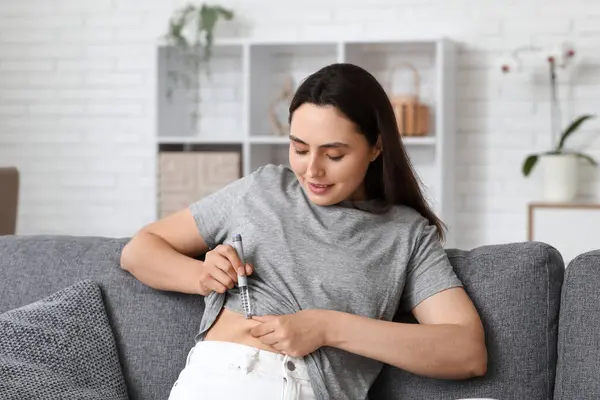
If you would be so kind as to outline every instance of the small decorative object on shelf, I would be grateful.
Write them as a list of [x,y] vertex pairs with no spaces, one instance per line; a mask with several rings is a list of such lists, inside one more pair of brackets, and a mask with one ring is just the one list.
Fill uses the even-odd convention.
[[288,120],[289,106],[294,94],[294,82],[292,76],[287,76],[284,80],[279,94],[271,104],[269,108],[269,118],[273,134],[277,136],[285,136],[289,134],[289,125]]
[[[543,198],[547,201],[557,201],[562,202],[574,200],[577,196],[578,168],[579,160],[583,160],[596,167],[596,161],[589,155],[579,151],[565,149],[565,142],[585,121],[594,117],[594,115],[585,114],[576,118],[563,130],[561,126],[559,103],[557,97],[557,69],[568,70],[574,63],[575,50],[572,44],[564,43],[544,55],[545,61],[549,70],[550,94],[551,107],[550,112],[552,148],[546,151],[530,154],[524,160],[522,166],[522,172],[525,177],[529,176],[539,161],[541,165],[543,176]],[[502,73],[521,72],[523,69],[520,54],[524,52],[538,53],[544,50],[540,48],[525,46],[512,51],[511,57],[504,61],[501,68]]]
[[[410,63],[406,62],[402,64],[409,68],[413,74],[414,94],[408,95],[397,95],[389,96],[395,113],[399,131],[402,136],[426,136],[429,131],[429,120],[430,114],[429,107],[420,101],[420,76],[415,66]],[[391,75],[395,70],[393,68]]]

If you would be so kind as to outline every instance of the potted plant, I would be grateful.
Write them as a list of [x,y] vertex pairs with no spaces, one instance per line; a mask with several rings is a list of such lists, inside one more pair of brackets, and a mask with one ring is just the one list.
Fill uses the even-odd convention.
[[[554,52],[547,57],[550,78],[551,100],[551,124],[552,146],[550,150],[544,152],[529,154],[522,163],[522,175],[528,178],[539,161],[542,172],[543,190],[543,198],[547,201],[565,202],[574,200],[577,194],[578,172],[578,163],[582,160],[594,166],[598,164],[589,154],[567,149],[565,145],[568,138],[581,127],[584,122],[594,117],[594,115],[586,114],[577,117],[563,130],[559,132],[560,120],[559,104],[557,98],[557,83],[556,74],[557,68],[566,68],[570,65],[575,54],[573,47],[565,43],[560,49]],[[509,73],[513,69],[520,69],[520,63],[516,56],[517,52],[513,52],[513,63],[509,62],[502,65],[502,72]],[[528,48],[524,50],[539,50]]]
[[234,19],[234,12],[221,6],[203,4],[199,5],[188,4],[176,11],[169,21],[167,33],[163,37],[166,43],[168,51],[169,68],[167,72],[168,84],[166,96],[170,100],[176,87],[181,87],[187,90],[192,90],[193,104],[191,108],[191,119],[193,127],[197,129],[198,115],[198,104],[200,100],[200,75],[203,65],[208,76],[209,72],[209,64],[212,54],[212,49],[214,42],[214,29],[220,19],[229,20]]
[[580,152],[565,150],[565,141],[587,120],[594,117],[593,115],[582,115],[573,121],[562,133],[558,142],[553,149],[542,153],[530,154],[525,158],[522,167],[523,176],[528,177],[539,160],[543,173],[544,199],[550,201],[556,201],[560,202],[573,200],[577,196],[578,169],[579,159],[583,160],[594,166],[598,165],[591,156]]

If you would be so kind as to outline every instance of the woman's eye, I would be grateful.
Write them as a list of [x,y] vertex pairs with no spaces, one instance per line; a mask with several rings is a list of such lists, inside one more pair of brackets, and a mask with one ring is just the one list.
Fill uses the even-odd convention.
[[[327,156],[330,160],[335,161],[340,161],[344,156],[345,155],[337,156],[329,156],[329,155]],[[304,155],[308,153],[308,151],[304,150],[302,150],[294,149],[295,153],[299,155]]]

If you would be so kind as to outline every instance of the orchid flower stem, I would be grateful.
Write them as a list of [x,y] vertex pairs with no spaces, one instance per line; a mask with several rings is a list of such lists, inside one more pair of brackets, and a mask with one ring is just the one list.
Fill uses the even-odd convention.
[[550,87],[551,93],[551,107],[550,111],[551,115],[551,136],[553,145],[551,146],[558,152],[557,123],[557,112],[558,106],[557,106],[556,83],[555,61],[549,61],[550,69],[550,75],[551,83]]

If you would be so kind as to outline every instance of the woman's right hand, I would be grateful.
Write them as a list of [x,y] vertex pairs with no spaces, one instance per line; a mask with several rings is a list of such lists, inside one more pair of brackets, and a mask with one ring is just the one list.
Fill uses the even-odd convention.
[[200,269],[200,274],[199,283],[201,295],[206,296],[212,292],[225,293],[228,289],[232,289],[238,282],[237,277],[238,273],[241,275],[249,275],[254,271],[250,263],[243,266],[239,258],[235,249],[230,245],[225,245],[221,244],[206,253],[204,262]]

